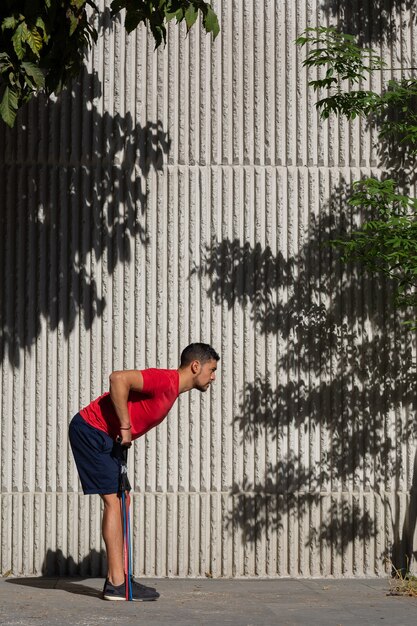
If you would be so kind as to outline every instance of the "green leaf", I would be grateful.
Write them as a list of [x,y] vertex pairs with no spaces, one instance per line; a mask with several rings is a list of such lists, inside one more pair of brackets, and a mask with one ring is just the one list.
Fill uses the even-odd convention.
[[216,38],[220,31],[220,29],[217,16],[213,9],[209,6],[208,6],[206,15],[203,19],[203,24],[206,31],[213,34],[213,38]]
[[26,46],[23,45],[26,41],[27,27],[25,22],[21,22],[16,29],[12,37],[12,41],[15,53],[19,60],[24,59]]
[[140,22],[145,20],[145,19],[144,15],[136,11],[128,11],[126,12],[125,23],[125,27],[128,33],[130,33],[134,30],[136,29]]
[[184,18],[185,14],[185,10],[184,8],[180,8],[176,11],[175,15],[178,23],[182,21]]
[[32,29],[27,29],[26,40],[29,46],[36,57],[40,58],[40,52],[43,46],[43,42],[42,37],[39,32],[36,28]]
[[47,29],[45,25],[44,21],[41,17],[37,17],[36,21],[36,25],[37,29],[43,31],[43,39],[46,43],[49,39],[49,37],[47,33]]
[[30,62],[22,62],[22,67],[27,75],[33,79],[35,85],[37,90],[43,89],[45,85],[45,77],[43,71],[39,67],[34,64]]
[[71,12],[69,12],[68,17],[69,15],[70,25],[70,29],[69,33],[70,37],[71,37],[78,27],[79,23],[79,21],[77,17]]
[[166,29],[164,25],[154,24],[151,23],[151,31],[155,41],[155,49],[157,49],[161,44],[163,41],[165,45],[166,43]]
[[3,21],[1,25],[2,32],[3,31],[7,29],[15,29],[15,26],[16,28],[18,22],[14,16],[7,16]]
[[185,19],[187,27],[187,31],[189,31],[196,21],[198,17],[198,12],[193,5],[190,5],[186,11],[185,14]]
[[16,92],[12,90],[8,87],[6,87],[3,96],[2,100],[0,104],[0,115],[4,121],[9,127],[13,127],[15,121],[16,115],[18,108],[18,98]]
[[166,21],[168,22],[175,18],[176,18],[177,22],[178,23],[179,23],[184,19],[185,15],[186,12],[184,8],[180,8],[173,11],[168,10],[170,9],[165,8],[164,11],[164,16]]
[[8,54],[5,52],[0,52],[0,73],[4,72],[8,69],[12,67],[12,63],[10,58]]

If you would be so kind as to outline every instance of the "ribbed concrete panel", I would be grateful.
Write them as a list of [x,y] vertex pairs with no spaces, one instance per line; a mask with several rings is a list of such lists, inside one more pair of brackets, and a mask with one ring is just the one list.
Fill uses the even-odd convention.
[[358,266],[345,266],[329,243],[361,220],[345,203],[349,186],[355,179],[396,169],[376,143],[376,133],[361,121],[319,120],[314,104],[319,96],[306,86],[317,72],[301,68],[304,55],[293,42],[306,27],[340,23],[364,42],[380,49],[388,68],[363,84],[377,90],[417,58],[417,42],[410,11],[395,3],[371,15],[367,2],[349,10],[332,1],[298,0],[218,0],[215,4],[223,30],[214,44],[198,27],[189,32],[170,23],[167,48],[156,51],[144,28],[128,36],[120,23],[112,23],[102,2],[101,35],[77,84],[58,98],[37,100],[21,113],[15,131],[0,125],[0,317],[1,321],[0,570],[3,574],[104,574],[106,565],[100,527],[101,499],[82,496],[66,432],[73,413],[108,388],[108,377],[113,368],[177,367],[181,349],[191,341],[210,341],[221,354],[218,380],[208,393],[183,395],[165,422],[134,445],[129,460],[133,497],[134,574],[153,576],[381,576],[391,569],[387,558],[400,565],[415,546],[416,510],[414,368],[417,354],[411,337],[391,303],[392,285],[369,280]]

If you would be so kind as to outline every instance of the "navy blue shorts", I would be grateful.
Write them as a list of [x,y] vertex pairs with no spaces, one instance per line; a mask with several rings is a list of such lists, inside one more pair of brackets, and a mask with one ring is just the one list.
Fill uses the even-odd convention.
[[89,425],[78,412],[72,419],[69,426],[69,438],[84,494],[112,494],[118,492],[121,456],[121,446],[104,432]]

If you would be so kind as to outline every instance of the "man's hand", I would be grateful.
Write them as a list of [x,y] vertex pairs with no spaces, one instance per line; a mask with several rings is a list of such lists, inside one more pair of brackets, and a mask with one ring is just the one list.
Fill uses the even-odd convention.
[[127,430],[121,430],[121,433],[117,440],[123,446],[130,447],[132,443],[131,430],[131,429]]

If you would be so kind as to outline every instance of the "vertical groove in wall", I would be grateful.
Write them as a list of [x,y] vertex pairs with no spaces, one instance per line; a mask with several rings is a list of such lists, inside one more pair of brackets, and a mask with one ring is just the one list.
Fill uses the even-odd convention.
[[[314,93],[307,83],[325,71],[302,68],[306,50],[295,47],[294,40],[306,27],[339,23],[358,31],[363,41],[379,49],[388,66],[362,85],[380,91],[391,77],[399,78],[416,56],[416,29],[410,25],[411,12],[404,8],[357,23],[358,4],[326,9],[317,0],[274,2],[215,0],[222,31],[214,43],[198,24],[187,35],[185,25],[168,24],[168,46],[155,52],[151,35],[142,27],[130,35],[105,12],[104,27],[79,80],[59,97],[38,98],[20,113],[14,131],[0,125],[0,203],[1,436],[0,451],[0,572],[104,575],[105,557],[100,527],[101,499],[82,495],[67,436],[68,420],[85,404],[108,388],[108,374],[115,368],[177,367],[181,350],[191,341],[208,341],[222,354],[216,382],[205,394],[182,395],[164,423],[135,444],[130,454],[135,574],[153,576],[377,576],[387,572],[386,557],[401,561],[404,544],[415,545],[411,503],[415,493],[414,401],[409,380],[415,366],[415,343],[391,303],[394,287],[365,277],[360,267],[343,264],[328,241],[359,225],[361,217],[345,202],[352,182],[364,176],[380,176],[386,165],[376,134],[363,120],[320,119],[314,103],[325,93]],[[393,42],[380,38],[384,15],[398,26]]]
[[[210,176],[210,172],[208,168],[199,168],[198,175],[200,210],[199,231],[199,250],[194,252],[199,261],[198,266],[203,266],[211,248],[209,228],[209,213],[208,209],[211,199]],[[199,450],[200,464],[200,470],[197,482],[200,492],[207,493],[210,489],[210,480],[209,465],[210,461],[209,446],[209,421],[208,410],[210,399],[209,394],[205,393],[200,399],[200,446]],[[209,272],[205,276],[204,272],[201,276],[198,273],[200,284],[200,315],[198,321],[201,337],[207,341],[209,319],[208,306],[206,295],[210,285]]]

